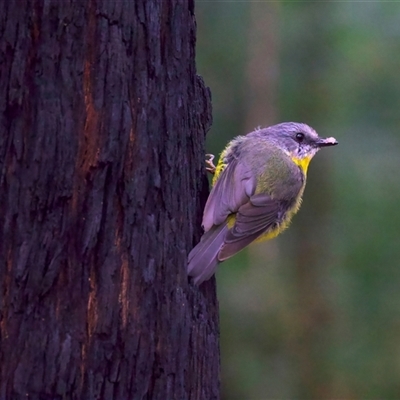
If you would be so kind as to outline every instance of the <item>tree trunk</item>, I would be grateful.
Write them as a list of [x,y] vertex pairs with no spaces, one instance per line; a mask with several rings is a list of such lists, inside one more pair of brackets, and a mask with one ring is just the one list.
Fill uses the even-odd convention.
[[211,122],[209,93],[195,71],[195,28],[193,0],[139,0],[131,1],[93,0],[85,1],[33,0],[24,2],[0,0],[0,204],[0,399],[217,399],[219,395],[218,313],[214,278],[198,289],[189,284],[186,274],[186,255],[200,235],[201,209],[208,190],[203,165],[205,132]]

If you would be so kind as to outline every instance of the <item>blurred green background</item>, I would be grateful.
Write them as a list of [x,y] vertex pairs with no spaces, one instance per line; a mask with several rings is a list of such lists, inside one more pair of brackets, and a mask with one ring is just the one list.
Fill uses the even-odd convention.
[[400,399],[400,35],[400,2],[322,2],[218,1],[196,1],[196,16],[198,28],[197,68],[212,92],[214,122],[207,141],[207,151],[218,154],[229,139],[258,127],[285,121],[307,122],[323,136],[335,136],[340,146],[321,151],[311,163],[303,205],[288,231],[273,241],[255,245],[220,266],[217,275],[221,317],[222,395],[224,400],[247,399]]

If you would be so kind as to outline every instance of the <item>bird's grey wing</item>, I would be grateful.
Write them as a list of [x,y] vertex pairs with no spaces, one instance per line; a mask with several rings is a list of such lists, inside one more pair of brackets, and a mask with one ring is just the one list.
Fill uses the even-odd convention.
[[206,204],[203,215],[203,227],[206,232],[214,225],[220,225],[227,219],[228,215],[236,212],[240,207],[246,203],[254,192],[256,185],[255,178],[252,173],[250,167],[244,162],[239,162],[234,158],[221,173],[217,181],[211,191]]
[[253,196],[243,205],[238,209],[235,222],[232,228],[226,233],[223,246],[218,254],[218,259],[220,262],[229,258],[241,250],[256,239],[265,232],[281,222],[285,212],[285,206],[281,201],[272,198],[267,194],[258,194]]
[[223,244],[226,233],[228,229],[227,224],[223,223],[218,226],[213,226],[209,231],[205,232],[200,241],[189,254],[188,259],[188,274],[194,278],[194,283],[198,285],[211,277],[214,273],[219,262],[217,256]]

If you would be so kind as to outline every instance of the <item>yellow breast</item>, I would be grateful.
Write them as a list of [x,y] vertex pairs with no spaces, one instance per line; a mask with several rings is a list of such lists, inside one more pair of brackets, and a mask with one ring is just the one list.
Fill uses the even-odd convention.
[[279,235],[282,232],[289,227],[293,216],[297,213],[301,205],[302,200],[302,196],[304,192],[306,181],[306,177],[309,164],[313,156],[308,156],[310,157],[298,158],[292,157],[292,161],[300,168],[304,175],[304,182],[302,187],[295,202],[291,208],[287,210],[284,220],[278,225],[273,229],[268,230],[267,232],[258,238],[255,242],[260,242],[272,239]]

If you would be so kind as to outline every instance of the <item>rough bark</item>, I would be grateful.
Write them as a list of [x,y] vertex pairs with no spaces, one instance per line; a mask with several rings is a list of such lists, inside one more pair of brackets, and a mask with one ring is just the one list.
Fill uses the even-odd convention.
[[0,0],[0,241],[0,399],[215,399],[219,397],[219,357],[217,304],[214,279],[197,289],[187,282],[186,255],[200,234],[201,201],[208,191],[203,169],[204,135],[210,123],[210,95],[195,71],[195,28],[193,0],[141,0],[129,1],[95,0],[85,1],[33,0],[24,2]]

